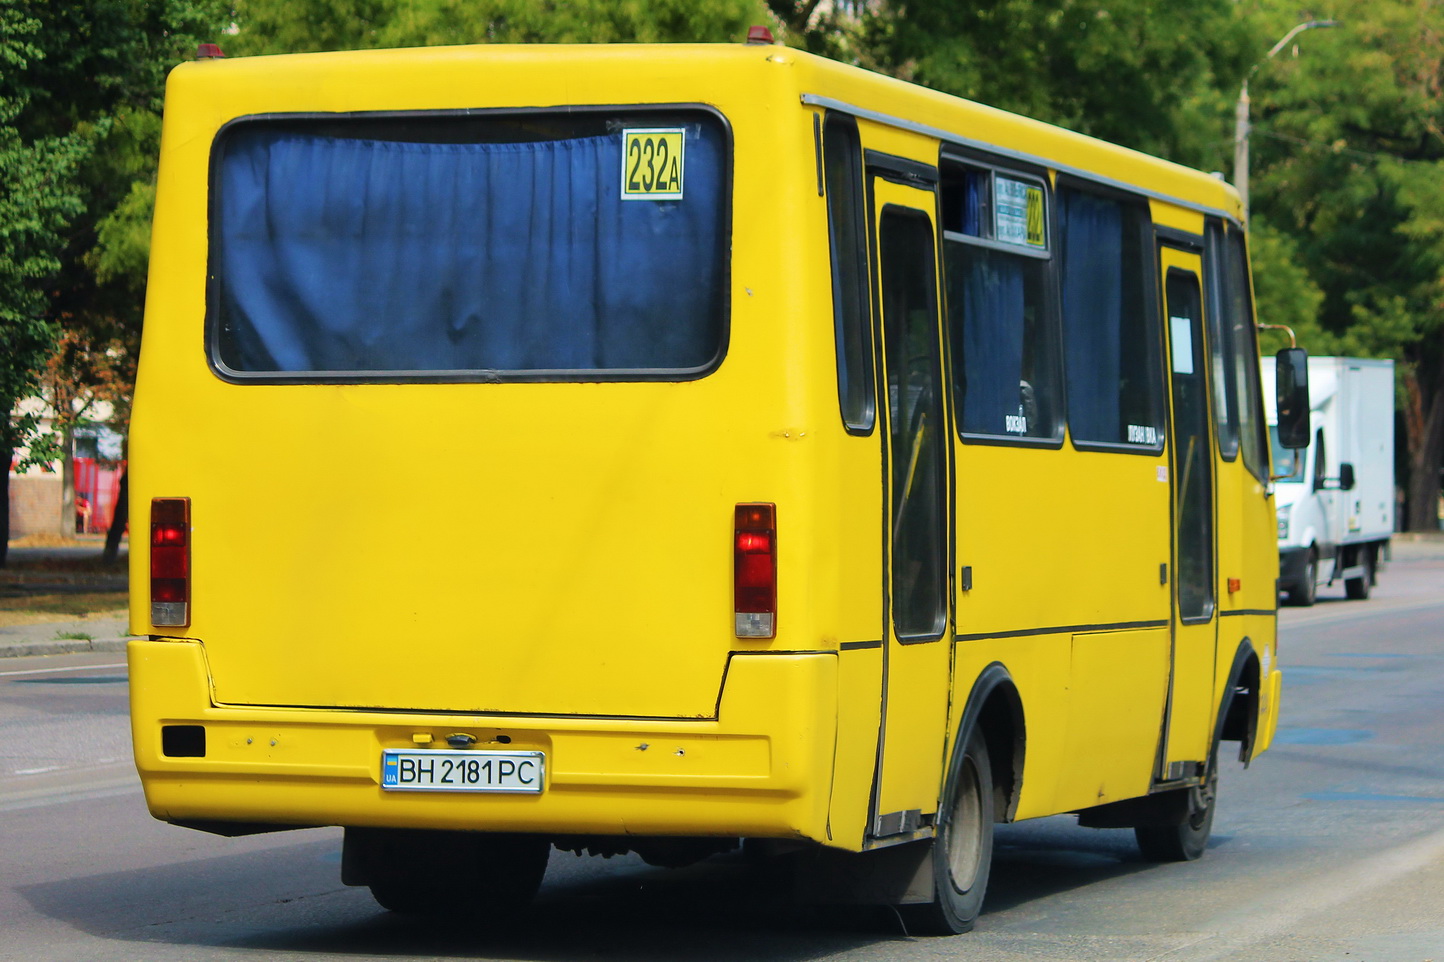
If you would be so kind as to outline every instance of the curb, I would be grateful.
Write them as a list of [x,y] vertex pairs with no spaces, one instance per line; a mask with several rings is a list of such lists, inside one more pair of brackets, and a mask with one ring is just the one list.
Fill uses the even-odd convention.
[[123,573],[49,571],[40,570],[0,569],[0,585],[16,587],[42,587],[55,586],[94,587],[106,590],[125,591],[128,587],[128,576]]
[[0,643],[0,658],[55,655],[91,652],[123,652],[130,638],[119,638],[117,639],[61,639],[15,644]]

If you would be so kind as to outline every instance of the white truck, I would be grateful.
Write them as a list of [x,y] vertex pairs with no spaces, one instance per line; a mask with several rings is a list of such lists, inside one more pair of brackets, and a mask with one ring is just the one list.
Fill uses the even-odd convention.
[[[1394,457],[1394,388],[1393,361],[1343,357],[1309,357],[1308,364],[1311,439],[1309,448],[1296,451],[1280,447],[1271,392],[1266,391],[1273,454],[1280,558],[1280,588],[1292,605],[1313,605],[1318,586],[1343,580],[1347,598],[1366,599],[1388,554],[1395,516]],[[1274,358],[1264,357],[1262,373],[1266,384],[1274,383]]]

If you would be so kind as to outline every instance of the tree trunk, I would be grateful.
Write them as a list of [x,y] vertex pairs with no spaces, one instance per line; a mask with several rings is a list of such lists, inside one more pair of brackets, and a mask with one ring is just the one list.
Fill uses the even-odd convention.
[[0,441],[0,458],[3,458],[3,473],[0,473],[0,494],[2,494],[6,510],[0,517],[0,568],[5,567],[8,550],[8,542],[10,534],[9,525],[10,479],[10,468],[14,453],[13,446],[7,442]]
[[103,556],[103,561],[108,564],[113,563],[117,560],[121,537],[128,523],[128,466],[122,473],[119,484],[117,498],[110,527],[107,532]]
[[1444,463],[1444,382],[1427,390],[1420,382],[1416,372],[1409,371],[1405,373],[1406,402],[1405,417],[1410,473],[1406,499],[1407,529],[1411,531],[1439,531],[1438,507],[1441,488],[1440,473]]
[[74,437],[72,428],[67,425],[60,431],[62,448],[61,459],[61,511],[59,535],[68,540],[76,536],[76,506],[75,475],[73,455],[74,447]]

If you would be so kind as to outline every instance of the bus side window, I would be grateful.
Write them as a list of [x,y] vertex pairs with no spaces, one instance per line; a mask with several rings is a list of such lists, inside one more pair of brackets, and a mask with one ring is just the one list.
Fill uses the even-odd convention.
[[824,168],[830,241],[839,397],[842,419],[850,434],[870,434],[875,420],[873,370],[868,279],[868,256],[860,142],[855,120],[845,114],[828,113],[824,126]]
[[1155,453],[1163,443],[1159,322],[1153,300],[1149,211],[1145,206],[1063,186],[1057,191],[1061,260],[1061,288],[1069,430],[1075,444],[1127,445]]
[[1061,439],[1061,376],[1056,319],[1053,306],[1047,186],[1042,179],[998,170],[944,163],[942,190],[945,245],[943,249],[953,393],[960,433],[970,440],[1013,438],[1056,443]]
[[1222,221],[1210,217],[1206,224],[1206,237],[1203,263],[1207,295],[1205,310],[1209,341],[1213,409],[1220,455],[1226,461],[1236,460],[1239,450],[1239,405],[1241,398],[1238,381],[1242,374],[1236,352],[1238,346],[1234,331],[1237,321],[1238,303],[1225,293],[1228,289],[1226,274],[1227,255],[1224,246],[1224,233]]
[[1252,303],[1247,253],[1243,231],[1231,226],[1225,239],[1224,281],[1226,322],[1233,344],[1233,356],[1236,367],[1234,386],[1239,422],[1239,440],[1244,462],[1249,471],[1262,482],[1267,482],[1269,477],[1268,447],[1265,439],[1266,423],[1262,409],[1261,379],[1256,329]]

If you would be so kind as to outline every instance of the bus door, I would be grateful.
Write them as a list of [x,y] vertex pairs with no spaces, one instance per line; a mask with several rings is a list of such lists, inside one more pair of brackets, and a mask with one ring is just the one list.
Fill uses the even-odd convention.
[[1172,652],[1164,750],[1159,778],[1168,781],[1202,775],[1211,746],[1216,699],[1214,691],[1217,619],[1215,537],[1214,457],[1210,428],[1213,421],[1208,401],[1208,355],[1204,345],[1200,254],[1164,246],[1159,253],[1164,283],[1171,411],[1169,468],[1172,490]]
[[950,557],[950,485],[942,371],[934,213],[936,201],[931,182],[921,186],[901,184],[902,177],[875,170],[871,183],[876,308],[874,314],[881,367],[879,408],[884,412],[885,539],[883,712],[869,826],[871,837],[885,838],[916,833],[936,811],[944,762],[951,653],[947,635]]

